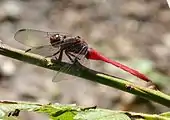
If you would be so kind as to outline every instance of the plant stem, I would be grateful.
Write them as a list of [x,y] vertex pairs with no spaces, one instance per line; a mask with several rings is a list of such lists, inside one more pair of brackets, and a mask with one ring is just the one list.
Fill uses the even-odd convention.
[[[68,74],[76,76],[87,79],[88,80],[96,82],[112,87],[128,92],[146,99],[154,101],[165,106],[170,107],[170,96],[167,95],[159,91],[154,90],[147,88],[142,87],[135,85],[132,83],[117,77],[108,75],[103,73],[92,70],[83,66],[79,64],[74,64],[69,71],[62,71],[60,72],[65,72]],[[52,60],[48,58],[49,59],[47,59],[42,56],[30,53],[24,53],[26,52],[18,49],[12,48],[6,45],[2,44],[2,46],[0,46],[0,54],[8,57],[16,59],[22,61],[39,66],[53,70],[58,71],[62,66],[67,65],[69,66],[70,64],[62,62]]]

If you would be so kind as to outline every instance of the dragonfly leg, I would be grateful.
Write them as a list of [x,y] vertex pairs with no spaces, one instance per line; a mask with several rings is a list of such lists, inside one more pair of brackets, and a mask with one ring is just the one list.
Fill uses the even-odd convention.
[[60,50],[59,52],[59,56],[57,60],[62,61],[63,54],[63,50]]
[[75,55],[70,52],[68,52],[69,55],[78,59],[79,60],[81,59],[79,57],[75,57],[77,56]]
[[[66,50],[65,53],[70,60],[74,65],[76,63],[79,62],[78,60],[81,60],[80,56],[83,55],[84,52],[86,53],[87,50],[88,48],[87,46],[84,47],[80,50],[80,52],[78,53],[78,55],[74,55],[74,54]],[[72,56],[73,58],[70,57]],[[73,59],[74,58],[74,59]]]
[[[66,53],[66,54],[68,58],[69,58],[73,65],[74,64],[79,64],[81,63],[77,60],[80,60],[80,58],[75,56],[76,55],[72,56],[72,55],[74,55],[69,52]],[[75,58],[74,59],[72,58],[71,57],[71,56]]]
[[[58,52],[50,56],[53,57],[54,55],[55,58],[50,59],[53,60],[56,62],[61,62],[62,61],[63,51],[64,50],[58,50],[60,51],[56,51]],[[59,55],[58,59],[55,55],[56,55],[59,54]]]
[[[71,59],[70,52],[65,51],[66,56],[67,56],[73,64],[75,62],[75,59],[74,61],[72,57]],[[76,58],[76,57],[75,56],[75,58]]]
[[84,58],[88,50],[88,47],[86,46],[84,46],[76,57],[77,59],[78,57],[80,61],[82,59],[81,55],[83,55]]

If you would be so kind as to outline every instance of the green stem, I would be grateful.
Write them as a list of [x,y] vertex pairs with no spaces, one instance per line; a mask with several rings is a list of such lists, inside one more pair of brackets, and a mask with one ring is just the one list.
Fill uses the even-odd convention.
[[[106,85],[112,87],[128,92],[146,99],[154,101],[165,106],[170,107],[170,96],[167,95],[159,91],[154,90],[147,88],[142,87],[132,84],[132,83],[117,77],[108,75],[103,73],[92,70],[83,66],[79,64],[75,64],[77,65],[73,65],[69,71],[62,71],[60,72],[65,72],[68,74],[76,76],[83,78]],[[0,48],[0,54],[5,56],[9,57],[22,61],[39,66],[53,70],[58,71],[62,66],[67,65],[69,66],[70,64],[62,62],[57,61],[53,61],[50,59],[45,59],[44,57],[34,54],[30,53],[26,53],[23,51],[18,49],[12,48],[6,45],[2,45]]]

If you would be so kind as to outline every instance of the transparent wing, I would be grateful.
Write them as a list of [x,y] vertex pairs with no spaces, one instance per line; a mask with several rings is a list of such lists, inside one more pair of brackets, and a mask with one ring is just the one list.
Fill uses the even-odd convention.
[[[26,51],[41,55],[46,57],[47,56],[51,57],[54,54],[59,50],[60,46],[60,44],[56,43],[55,47],[52,46],[50,42],[50,37],[55,34],[62,34],[58,32],[47,32],[38,30],[30,29],[21,29],[17,31],[14,37],[16,41],[17,41],[27,46],[33,47],[27,50]],[[64,35],[63,33],[62,35]],[[58,48],[57,46],[58,44]]]
[[60,49],[59,45],[58,47],[54,47],[51,45],[46,45],[44,46],[40,46],[31,48],[27,50],[26,51],[41,55],[47,57],[49,57],[56,56],[58,51],[60,50]]
[[78,57],[80,58],[78,61],[80,64],[86,67],[90,68],[90,61],[84,56],[86,55],[82,55]]
[[47,32],[38,30],[30,29],[21,29],[16,32],[14,37],[16,41],[17,41],[23,44],[28,46],[33,47],[48,45],[50,44],[50,36],[55,34],[59,34],[61,33],[53,32]]
[[[68,78],[72,78],[70,77],[71,75],[68,75],[68,74],[63,73],[63,72],[69,72],[72,66],[72,65],[67,66],[67,65],[64,65],[63,67],[61,67],[59,71],[57,71],[57,73],[54,75],[54,77],[52,78],[52,82],[58,83],[57,82],[63,81],[63,80],[68,80]],[[61,72],[62,71],[62,72]]]
[[[71,80],[69,79],[74,80],[76,79],[76,76],[68,75],[67,73],[67,75],[60,71],[63,71],[68,72],[72,69],[70,68],[75,64],[73,64],[71,65],[67,66],[69,65],[63,65],[65,66],[61,67],[59,71],[57,71],[57,72],[52,79],[52,82],[56,82],[54,83],[60,82],[66,80]],[[81,63],[84,67],[84,65],[89,68],[90,67],[90,63],[89,60],[85,59],[81,59],[79,62],[81,61]],[[80,70],[75,70],[78,71]],[[78,75],[79,77],[79,74]]]

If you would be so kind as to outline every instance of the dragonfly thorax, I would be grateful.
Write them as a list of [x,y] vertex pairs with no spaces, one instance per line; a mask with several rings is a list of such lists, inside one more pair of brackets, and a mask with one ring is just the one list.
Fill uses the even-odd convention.
[[69,39],[66,39],[65,42],[67,43],[69,43],[62,46],[65,47],[65,51],[68,52],[66,51],[71,52],[77,54],[85,55],[87,53],[87,49],[88,47],[87,43],[82,40],[81,39],[79,36],[75,36],[77,37],[73,37]]

